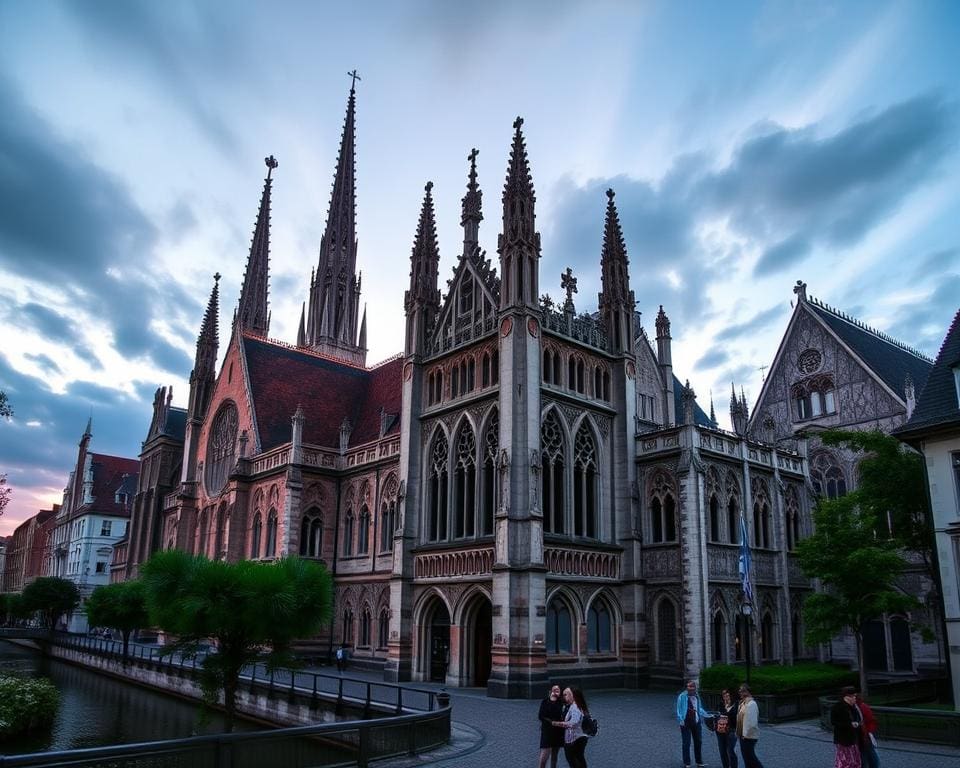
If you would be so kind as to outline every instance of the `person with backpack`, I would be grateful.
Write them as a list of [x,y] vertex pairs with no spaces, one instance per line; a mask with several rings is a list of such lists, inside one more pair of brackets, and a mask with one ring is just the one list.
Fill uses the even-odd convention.
[[589,736],[584,732],[583,727],[585,718],[595,725],[595,721],[590,716],[585,697],[580,689],[567,687],[563,692],[564,700],[567,705],[567,712],[564,720],[552,723],[558,727],[565,729],[564,752],[570,768],[587,768],[587,762],[585,758],[585,750]]
[[336,660],[338,672],[343,672],[346,666],[347,658],[347,651],[343,644],[340,644],[336,652]]
[[689,680],[686,685],[686,690],[678,695],[676,706],[676,717],[680,727],[681,734],[683,763],[685,768],[690,768],[690,745],[692,740],[696,765],[701,768],[704,764],[702,757],[702,722],[710,716],[703,708],[695,680]]
[[550,690],[548,696],[541,702],[538,715],[541,725],[540,747],[538,768],[546,768],[549,759],[551,768],[557,768],[559,751],[564,745],[565,730],[554,725],[565,717],[565,707],[560,686],[554,684]]

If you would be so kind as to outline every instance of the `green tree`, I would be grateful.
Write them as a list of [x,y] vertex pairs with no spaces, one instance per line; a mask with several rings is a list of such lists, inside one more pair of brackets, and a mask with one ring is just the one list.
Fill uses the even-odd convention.
[[844,447],[864,454],[858,465],[859,476],[855,496],[859,507],[870,514],[876,522],[878,534],[888,535],[901,547],[920,556],[928,577],[933,579],[933,531],[926,490],[926,477],[922,457],[893,437],[878,431],[859,431],[829,430],[818,435],[825,445]]
[[807,642],[811,644],[826,643],[844,629],[849,629],[855,637],[861,690],[866,696],[867,683],[864,659],[863,632],[867,623],[887,612],[902,612],[918,606],[920,602],[899,590],[894,583],[906,564],[895,541],[876,537],[877,520],[869,510],[860,506],[857,491],[836,499],[821,499],[814,511],[815,534],[797,544],[797,556],[805,575],[820,580],[823,590],[809,595],[805,600],[803,610]]
[[80,594],[75,584],[68,580],[56,577],[40,577],[25,587],[22,593],[23,608],[30,613],[39,613],[43,625],[53,632],[61,617],[77,608],[80,603]]
[[200,643],[212,639],[217,648],[203,659],[201,680],[207,704],[217,704],[222,691],[226,731],[232,731],[239,674],[245,666],[265,656],[270,667],[291,663],[290,647],[293,640],[315,635],[332,614],[333,589],[331,576],[324,567],[314,562],[294,557],[282,558],[274,563],[212,561],[175,550],[157,553],[141,570],[152,623],[179,639],[170,649],[195,654]]
[[0,474],[0,515],[1,517],[10,499],[12,493],[12,489],[8,484],[6,474]]
[[124,582],[111,584],[96,588],[86,602],[85,607],[90,626],[103,627],[117,630],[122,634],[124,663],[128,658],[129,639],[132,632],[151,625],[146,602],[146,591],[142,582],[138,580]]
[[13,410],[11,405],[10,405],[8,397],[4,391],[0,390],[0,418],[8,420],[13,416]]

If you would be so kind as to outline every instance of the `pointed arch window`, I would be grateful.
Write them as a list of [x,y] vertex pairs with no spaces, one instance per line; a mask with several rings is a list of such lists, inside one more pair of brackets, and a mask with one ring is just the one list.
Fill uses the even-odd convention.
[[489,386],[490,382],[490,358],[489,354],[485,352],[482,357],[481,368],[481,377],[482,387],[485,388]]
[[552,375],[553,369],[552,367],[553,363],[553,353],[548,349],[544,349],[543,354],[543,366],[542,375],[544,383],[553,383]]
[[567,367],[568,369],[567,388],[573,391],[576,390],[576,359],[571,355],[568,359],[568,363]]
[[358,538],[357,555],[366,555],[369,551],[370,525],[370,516],[368,507],[365,504],[361,506],[358,521]]
[[574,444],[574,535],[596,538],[598,531],[597,498],[598,494],[597,481],[597,453],[595,440],[586,424],[582,424],[577,433]]
[[204,468],[204,480],[209,496],[215,496],[223,490],[235,465],[235,452],[238,429],[238,410],[232,402],[225,402],[220,408],[213,420],[208,439]]
[[491,372],[492,380],[493,384],[497,384],[499,379],[499,354],[498,350],[494,350],[492,354],[492,368]]
[[275,509],[271,509],[268,514],[266,537],[266,546],[264,556],[267,558],[276,558],[278,516]]
[[454,478],[454,498],[455,538],[473,537],[476,533],[475,526],[476,445],[475,435],[468,423],[464,422],[457,433]]
[[353,555],[354,533],[354,516],[352,508],[348,508],[344,519],[343,540],[343,556],[348,557]]
[[612,652],[611,612],[604,601],[599,599],[594,601],[588,612],[587,623],[587,640],[588,652],[595,653]]
[[448,441],[440,431],[436,436],[430,456],[428,491],[429,495],[428,510],[429,517],[428,524],[428,538],[432,541],[441,541],[447,539],[447,505],[448,477],[447,473]]
[[388,647],[389,633],[389,611],[384,607],[379,613],[378,622],[378,649],[385,649]]
[[577,361],[577,382],[576,391],[581,394],[585,394],[586,390],[585,385],[585,366],[582,359]]
[[819,496],[834,499],[846,495],[847,491],[847,485],[844,473],[834,455],[828,451],[818,451],[811,461],[811,478],[815,491]]
[[499,448],[499,426],[498,411],[494,408],[487,426],[484,438],[482,476],[482,507],[481,536],[493,535],[496,501],[496,461]]
[[764,615],[761,621],[761,659],[766,660],[774,660],[776,652],[774,634],[774,622],[771,614],[767,611]]
[[549,603],[547,608],[546,625],[546,650],[548,654],[573,653],[573,635],[570,609],[563,600],[556,598]]
[[676,612],[676,608],[671,600],[664,598],[659,603],[657,609],[657,622],[656,626],[657,636],[657,660],[661,663],[675,663],[678,658],[677,640],[678,638]]
[[726,621],[722,612],[718,610],[714,615],[712,626],[712,650],[714,663],[721,663],[727,661],[726,635]]
[[396,477],[391,475],[384,486],[382,494],[380,529],[380,552],[386,552],[393,549],[393,536],[397,525],[398,485]]
[[258,559],[261,554],[261,544],[263,520],[262,515],[258,510],[254,517],[251,536],[251,546],[250,555],[251,559]]
[[754,499],[753,512],[754,518],[753,522],[754,546],[761,548],[773,548],[772,529],[772,518],[768,487],[766,481],[760,478],[755,478],[751,484],[752,494]]
[[304,514],[301,522],[300,543],[300,556],[321,558],[322,547],[323,525],[322,518],[317,508],[312,508]]
[[593,393],[595,398],[599,399],[603,399],[603,375],[601,366],[597,365],[594,369]]
[[800,539],[801,523],[800,519],[799,504],[795,487],[789,484],[785,491],[784,496],[786,512],[786,524],[787,550],[794,551]]
[[209,507],[201,512],[198,527],[198,554],[205,556],[207,555],[209,521],[211,513]]
[[454,364],[451,371],[451,398],[455,398],[459,396],[460,392],[460,369],[458,365]]
[[732,496],[728,499],[727,509],[728,542],[735,544],[739,544],[739,506],[736,498]]
[[554,412],[550,411],[543,421],[541,431],[541,455],[542,467],[541,488],[544,531],[548,533],[561,534],[566,533],[565,516],[564,440],[561,427]]
[[216,533],[215,540],[214,559],[225,559],[228,535],[229,517],[228,511],[225,505],[221,505],[218,511],[217,516]]
[[370,647],[371,629],[371,616],[369,608],[364,606],[361,616],[360,625],[360,647]]
[[710,536],[710,541],[717,542],[721,540],[721,513],[719,500],[715,494],[711,494],[709,502]]
[[354,616],[351,608],[347,607],[344,612],[342,619],[341,630],[341,641],[343,645],[350,646],[353,644],[354,634]]
[[654,477],[650,501],[652,541],[654,543],[667,543],[677,541],[677,531],[675,490],[672,480],[663,472],[658,472]]

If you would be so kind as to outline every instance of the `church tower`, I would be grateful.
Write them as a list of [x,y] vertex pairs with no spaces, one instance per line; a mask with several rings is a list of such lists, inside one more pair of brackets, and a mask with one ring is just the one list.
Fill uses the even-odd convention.
[[[187,418],[185,432],[185,451],[182,469],[182,482],[191,489],[197,481],[196,470],[198,443],[202,424],[208,409],[215,385],[218,348],[219,322],[219,281],[222,275],[216,274],[197,342],[194,366],[190,376],[190,385]],[[193,491],[184,489],[191,496]],[[238,312],[238,319],[235,323],[236,328],[240,317]]]
[[439,255],[437,241],[434,205],[431,192],[433,184],[429,181],[425,187],[425,194],[411,256],[410,284],[404,298],[406,317],[406,333],[405,356],[423,356],[427,351],[428,337],[440,308],[440,293],[438,286]]
[[543,522],[538,482],[540,462],[541,399],[540,310],[538,304],[538,274],[540,254],[540,236],[535,230],[535,196],[521,127],[523,122],[519,116],[514,124],[514,136],[503,195],[503,229],[498,242],[502,280],[501,285],[499,331],[499,360],[500,466],[507,482],[495,513],[495,544],[493,574],[493,627],[492,666],[488,684],[489,695],[501,697],[530,697],[546,683],[546,655],[542,639],[546,630],[544,614],[546,588],[543,558]]
[[358,326],[361,284],[356,274],[357,246],[355,212],[355,82],[357,78],[355,71],[349,97],[325,231],[321,240],[317,268],[311,276],[303,345],[317,351],[362,366],[366,360],[365,339],[358,338]]
[[268,304],[270,207],[272,182],[272,171],[278,167],[276,159],[272,155],[264,159],[268,169],[252,240],[238,306],[234,321],[234,332],[239,331],[265,337],[269,334],[270,317]]

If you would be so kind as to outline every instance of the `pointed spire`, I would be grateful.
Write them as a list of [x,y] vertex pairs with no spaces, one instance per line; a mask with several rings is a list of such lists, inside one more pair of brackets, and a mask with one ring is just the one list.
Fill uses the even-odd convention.
[[521,129],[523,122],[522,117],[517,117],[513,125],[515,130],[511,150],[510,159],[503,194],[503,236],[507,243],[519,241],[532,241],[534,237],[534,224],[535,220],[534,205],[536,199],[523,135]]
[[735,386],[733,382],[731,382],[731,394],[730,405],[731,413],[733,413],[734,409],[738,409],[739,405],[735,390]]
[[357,338],[360,285],[356,275],[356,261],[357,251],[355,209],[355,84],[359,77],[355,71],[347,73],[352,79],[324,233],[321,239],[317,268],[311,286],[305,329],[306,346],[363,364],[365,357],[357,345]]
[[219,281],[222,277],[218,271],[214,276],[214,284],[209,297],[197,342],[194,369],[195,374],[202,375],[215,375],[216,361],[218,350],[219,328]]
[[428,181],[424,187],[425,192],[411,254],[410,288],[407,292],[405,304],[408,311],[415,302],[438,306],[437,286],[439,257],[434,206],[432,195],[433,182]]
[[603,293],[612,299],[625,297],[629,291],[629,281],[627,275],[627,269],[628,259],[617,209],[614,201],[615,193],[613,189],[608,189],[606,193],[608,199],[604,231],[604,239],[601,258]]
[[655,322],[657,338],[670,338],[670,321],[663,308],[661,303]]
[[357,346],[361,349],[367,349],[367,322],[366,303],[364,307]]
[[477,178],[476,159],[479,151],[474,147],[468,156],[470,167],[466,194],[462,199],[462,210],[461,225],[464,230],[463,255],[468,256],[474,253],[479,247],[479,224],[482,220],[482,192],[477,185]]
[[92,415],[88,417],[88,421],[84,432],[81,438],[86,438],[88,439],[92,437]]
[[235,321],[235,328],[265,337],[269,332],[268,295],[269,268],[269,239],[270,205],[272,182],[272,171],[279,166],[276,160],[272,155],[264,159],[268,172],[265,181],[242,288]]
[[718,426],[715,410],[714,404],[714,400],[712,394],[712,387],[710,390],[710,413],[709,417],[711,422],[714,427]]
[[306,305],[305,301],[302,305],[302,309],[299,324],[297,338],[297,346],[302,347],[306,346],[305,319]]

